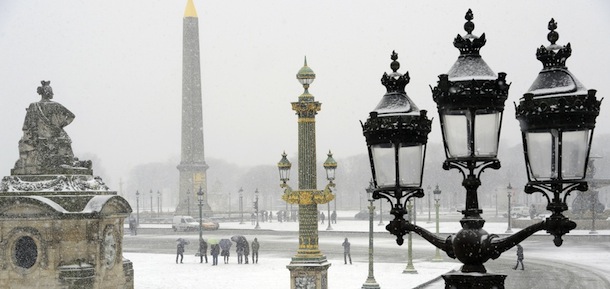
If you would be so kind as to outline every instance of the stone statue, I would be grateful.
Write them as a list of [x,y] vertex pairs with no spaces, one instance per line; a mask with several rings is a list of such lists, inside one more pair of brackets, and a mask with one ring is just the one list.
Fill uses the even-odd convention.
[[62,105],[52,100],[54,94],[49,81],[42,81],[36,92],[41,95],[41,100],[30,104],[26,111],[25,121],[22,129],[24,133],[19,143],[19,160],[15,163],[15,168],[11,171],[12,175],[38,175],[61,174],[92,174],[90,161],[79,161],[73,154],[70,138],[63,128],[72,122],[75,115]]

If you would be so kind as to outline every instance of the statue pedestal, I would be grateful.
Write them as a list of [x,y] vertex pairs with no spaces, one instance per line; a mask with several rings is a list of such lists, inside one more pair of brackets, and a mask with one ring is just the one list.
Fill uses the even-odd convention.
[[294,257],[289,265],[286,266],[290,272],[290,289],[328,289],[328,269],[331,265],[323,255],[321,259],[299,259],[298,257]]
[[0,287],[5,288],[4,284],[20,288],[37,288],[44,283],[46,288],[88,288],[95,289],[116,288],[133,289],[133,266],[129,260],[124,260],[122,254],[123,227],[125,218],[133,211],[126,200],[107,188],[100,178],[89,175],[24,175],[4,177],[0,185],[0,221],[3,225],[0,229],[0,269],[5,273],[0,275]]

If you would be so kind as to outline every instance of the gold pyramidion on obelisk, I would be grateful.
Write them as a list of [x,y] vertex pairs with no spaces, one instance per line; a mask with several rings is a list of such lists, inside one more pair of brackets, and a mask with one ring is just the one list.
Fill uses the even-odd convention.
[[188,0],[186,5],[184,17],[198,17],[197,14],[194,4],[192,0]]

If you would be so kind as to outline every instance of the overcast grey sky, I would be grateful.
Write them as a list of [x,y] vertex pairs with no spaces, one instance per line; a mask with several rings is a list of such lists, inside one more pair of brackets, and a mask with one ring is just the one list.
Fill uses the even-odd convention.
[[[205,148],[206,158],[222,158],[239,165],[277,164],[284,149],[296,162],[297,142],[297,118],[289,105],[303,92],[295,77],[305,57],[317,76],[309,91],[323,104],[317,119],[318,159],[323,160],[328,149],[332,149],[337,159],[366,152],[359,120],[365,120],[386,90],[380,83],[381,74],[389,70],[392,49],[399,54],[400,72],[410,71],[411,82],[405,90],[421,109],[428,109],[435,118],[430,140],[440,141],[438,118],[428,85],[436,85],[437,75],[447,72],[459,54],[451,42],[458,33],[463,35],[464,14],[470,7],[474,11],[475,35],[485,32],[488,42],[480,53],[495,72],[506,72],[512,84],[503,123],[502,137],[507,144],[520,144],[520,135],[512,104],[528,89],[542,66],[535,56],[536,47],[547,44],[547,24],[552,16],[558,22],[559,44],[572,43],[573,53],[566,65],[586,87],[598,89],[598,97],[607,97],[610,72],[610,1],[407,1],[245,0],[223,1],[194,0],[199,15]],[[76,155],[96,154],[113,182],[126,177],[132,167],[140,163],[163,162],[180,154],[182,20],[187,0],[99,0],[93,1],[1,0],[0,9],[0,175],[8,175],[18,157],[18,145],[26,107],[41,98],[35,93],[41,79],[51,80],[56,100],[71,110],[77,117],[67,128]],[[610,132],[607,125],[610,106],[605,100],[598,122],[597,134]]]

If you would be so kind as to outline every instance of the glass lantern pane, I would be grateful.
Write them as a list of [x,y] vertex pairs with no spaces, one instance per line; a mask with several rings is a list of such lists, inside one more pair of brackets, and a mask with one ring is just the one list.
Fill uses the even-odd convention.
[[373,159],[375,171],[375,178],[377,182],[378,187],[394,187],[396,182],[395,163],[395,150],[393,144],[381,144],[379,145],[372,145],[371,148]]
[[400,181],[400,186],[410,186],[421,187],[422,168],[424,153],[423,145],[409,146],[402,145],[399,149],[399,159]]
[[530,178],[540,181],[545,180],[549,180],[557,177],[556,172],[557,157],[555,152],[557,149],[557,145],[556,136],[554,136],[549,132],[530,132],[526,134],[527,154],[529,159],[530,173]]
[[484,112],[477,112],[475,118],[475,156],[486,157],[497,157],[498,142],[501,114],[498,112],[489,113],[482,111]]
[[288,168],[279,168],[280,180],[285,180],[289,179],[290,169]]
[[586,168],[585,165],[589,146],[590,134],[590,130],[588,130],[563,132],[562,137],[562,179],[581,179],[585,177]]
[[335,178],[335,168],[325,168],[326,170],[327,180],[334,180]]
[[447,112],[443,115],[444,137],[447,146],[446,148],[447,152],[450,157],[466,157],[470,156],[468,144],[468,137],[470,129],[470,125],[466,116],[467,111],[456,111],[452,112]]

